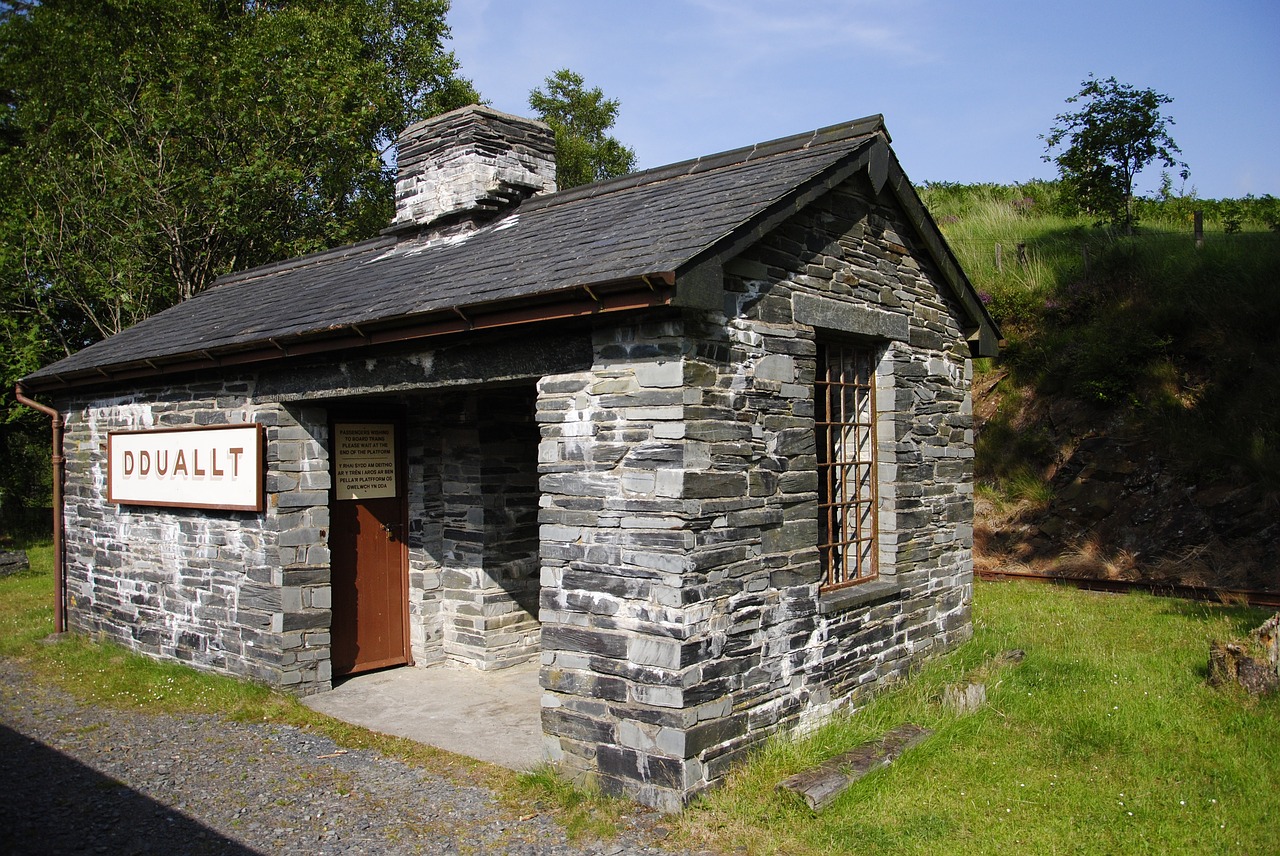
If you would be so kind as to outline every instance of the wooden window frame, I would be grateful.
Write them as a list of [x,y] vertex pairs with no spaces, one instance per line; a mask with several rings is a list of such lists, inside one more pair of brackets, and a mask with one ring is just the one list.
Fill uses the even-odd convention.
[[879,579],[878,538],[878,484],[875,399],[876,389],[877,348],[867,344],[831,340],[819,342],[814,390],[818,477],[819,547],[823,576],[820,591],[831,591]]

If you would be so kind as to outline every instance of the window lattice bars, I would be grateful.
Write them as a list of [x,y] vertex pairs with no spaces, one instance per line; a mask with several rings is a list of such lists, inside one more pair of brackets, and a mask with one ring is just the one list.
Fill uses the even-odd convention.
[[819,349],[815,392],[819,487],[819,547],[825,574],[824,589],[838,588],[877,577],[877,507],[875,437],[875,359],[870,350],[831,343]]

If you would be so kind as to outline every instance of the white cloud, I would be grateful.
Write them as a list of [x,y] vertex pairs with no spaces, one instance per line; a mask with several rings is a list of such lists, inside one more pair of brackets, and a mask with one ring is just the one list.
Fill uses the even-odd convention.
[[780,0],[688,0],[688,4],[714,16],[715,28],[723,37],[740,40],[744,45],[773,43],[797,49],[854,48],[873,54],[877,60],[892,59],[905,65],[933,61],[933,54],[919,41],[918,30],[909,24],[920,4],[912,2],[890,2],[886,0],[810,0],[803,2]]

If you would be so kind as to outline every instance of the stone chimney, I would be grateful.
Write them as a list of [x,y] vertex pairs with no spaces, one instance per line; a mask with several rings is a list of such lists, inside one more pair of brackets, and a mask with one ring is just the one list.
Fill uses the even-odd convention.
[[471,231],[533,195],[556,190],[555,138],[551,128],[543,122],[502,113],[482,105],[472,105],[413,124],[398,139],[398,173],[396,185],[396,213],[388,233],[401,233],[429,228],[436,233],[455,234]]

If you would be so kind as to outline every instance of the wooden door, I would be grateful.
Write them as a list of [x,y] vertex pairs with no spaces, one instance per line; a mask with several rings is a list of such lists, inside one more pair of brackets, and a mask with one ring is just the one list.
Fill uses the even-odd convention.
[[399,452],[398,425],[393,422],[336,422],[332,423],[333,479],[330,544],[333,593],[332,616],[332,666],[335,677],[409,662],[407,552],[404,538],[406,514],[403,468]]

